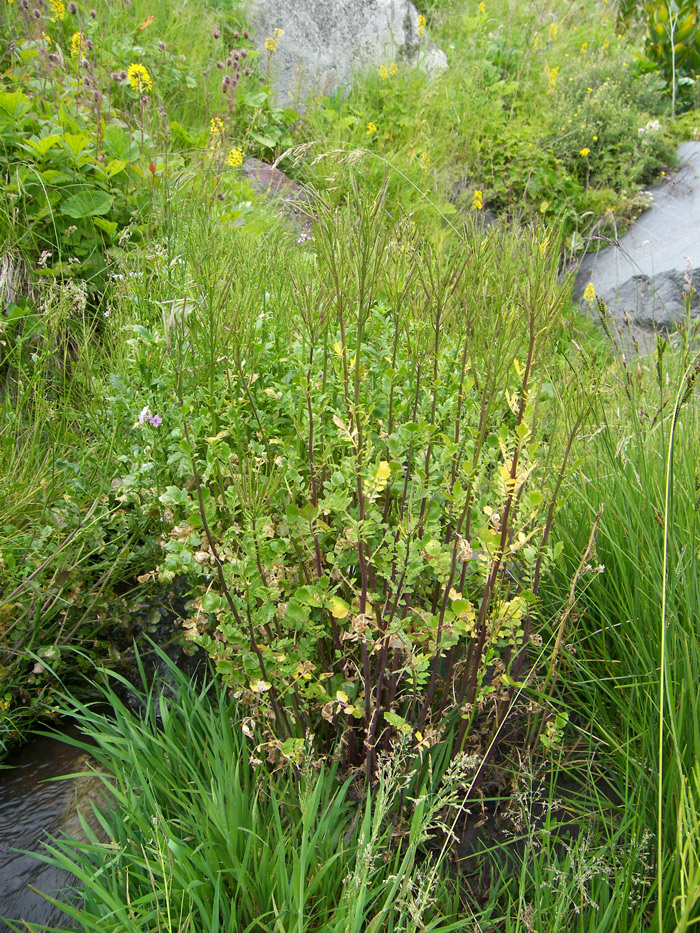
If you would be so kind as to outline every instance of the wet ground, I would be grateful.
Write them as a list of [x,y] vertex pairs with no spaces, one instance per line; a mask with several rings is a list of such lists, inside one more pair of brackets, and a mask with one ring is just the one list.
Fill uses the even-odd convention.
[[87,770],[87,758],[83,752],[55,739],[37,738],[17,751],[4,762],[6,768],[0,771],[0,933],[11,930],[2,919],[21,920],[42,924],[55,923],[62,917],[36,890],[53,896],[68,884],[69,875],[16,850],[40,851],[47,836],[65,833],[81,838],[82,834],[76,808],[76,801],[87,816],[91,814],[90,801],[99,797],[100,781],[96,777],[57,781],[48,780],[70,773]]

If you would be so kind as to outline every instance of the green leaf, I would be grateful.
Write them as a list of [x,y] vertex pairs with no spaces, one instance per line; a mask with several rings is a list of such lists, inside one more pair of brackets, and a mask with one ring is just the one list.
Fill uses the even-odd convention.
[[111,178],[123,171],[126,167],[127,163],[124,159],[113,159],[106,165],[105,170],[108,177]]
[[75,219],[107,214],[110,210],[115,199],[102,190],[87,188],[66,200],[62,205],[61,212]]
[[65,133],[62,139],[64,146],[67,149],[76,157],[91,145],[92,139],[90,135],[86,133],[79,133],[73,134],[69,133]]
[[383,714],[386,721],[404,735],[410,735],[412,730],[411,725],[402,717],[397,714],[388,711]]
[[20,91],[10,92],[0,91],[0,111],[4,111],[4,113],[15,121],[25,114],[31,107],[31,103],[28,97]]
[[43,158],[49,150],[55,147],[63,138],[61,134],[53,134],[40,139],[35,139],[29,138],[24,140],[20,147],[39,156],[39,158]]
[[116,222],[107,220],[99,216],[94,216],[93,221],[96,226],[104,231],[112,238],[114,237],[118,229],[118,225]]

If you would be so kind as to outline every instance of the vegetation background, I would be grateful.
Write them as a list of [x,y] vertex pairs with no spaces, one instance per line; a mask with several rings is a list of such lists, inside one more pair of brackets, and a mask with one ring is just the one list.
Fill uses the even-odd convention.
[[[689,316],[646,357],[634,356],[591,291],[586,292],[598,329],[570,303],[572,271],[579,256],[630,224],[648,202],[645,187],[673,169],[676,143],[700,133],[700,26],[692,2],[439,2],[421,7],[421,26],[449,55],[450,69],[434,81],[398,60],[360,77],[351,92],[309,102],[304,114],[277,106],[269,82],[281,34],[256,53],[241,6],[227,2],[95,0],[94,8],[58,0],[1,0],[0,157],[4,198],[0,210],[0,740],[4,751],[41,723],[72,715],[81,726],[107,790],[100,834],[52,843],[45,856],[72,869],[78,885],[63,906],[73,930],[686,930],[700,919],[700,755],[698,620],[697,323]],[[253,188],[243,166],[249,156],[276,163],[314,195],[301,226]],[[152,684],[151,638],[209,656],[194,681],[161,656],[167,687]]]

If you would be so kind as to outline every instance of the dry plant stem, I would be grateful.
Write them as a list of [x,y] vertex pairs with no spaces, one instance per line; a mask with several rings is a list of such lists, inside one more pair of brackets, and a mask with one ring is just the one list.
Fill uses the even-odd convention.
[[[555,686],[559,669],[558,660],[567,623],[575,604],[576,598],[576,587],[581,576],[584,572],[593,553],[596,532],[605,507],[604,504],[599,510],[592,525],[587,545],[570,583],[569,593],[566,606],[561,614],[554,646],[542,690],[542,695],[546,694],[551,697]],[[528,739],[527,744],[531,747],[536,747],[546,725],[547,717],[546,712],[541,717],[538,730],[533,742]],[[515,688],[511,686],[509,699],[511,699]]]

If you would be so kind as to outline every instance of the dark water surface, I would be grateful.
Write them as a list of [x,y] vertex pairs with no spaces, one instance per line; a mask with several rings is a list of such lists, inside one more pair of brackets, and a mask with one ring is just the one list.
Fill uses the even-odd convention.
[[99,778],[85,778],[63,781],[47,781],[47,779],[87,769],[87,757],[83,751],[50,738],[35,738],[3,763],[12,767],[0,771],[0,933],[11,930],[2,919],[21,920],[42,924],[58,924],[70,921],[30,887],[54,896],[69,883],[70,875],[14,850],[19,849],[41,851],[41,842],[49,835],[70,834],[83,838],[76,809],[76,798],[84,802],[81,808],[87,817],[90,812],[89,798],[97,799]]

